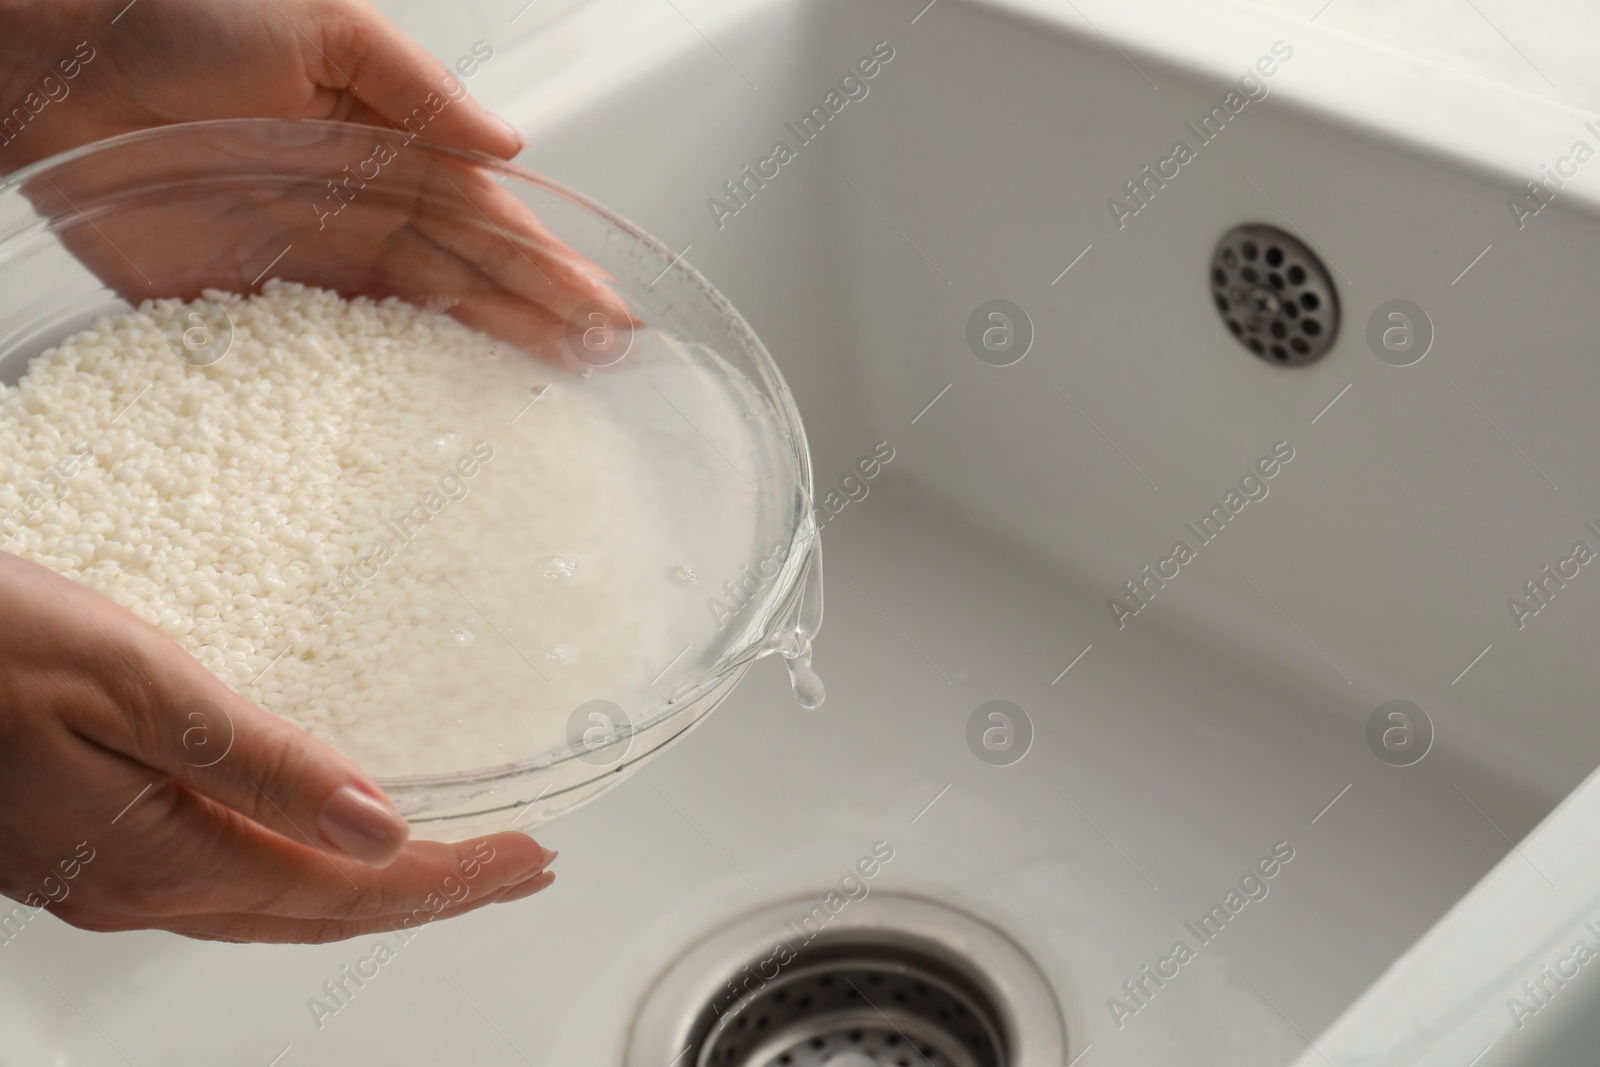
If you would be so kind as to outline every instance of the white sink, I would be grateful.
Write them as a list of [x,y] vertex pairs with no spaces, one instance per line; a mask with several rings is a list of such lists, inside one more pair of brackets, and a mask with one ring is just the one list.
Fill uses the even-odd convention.
[[[0,947],[0,1065],[450,1063],[620,1066],[633,1016],[657,975],[714,929],[774,901],[823,893],[878,840],[895,849],[872,889],[917,894],[967,910],[1025,948],[1055,991],[1073,1063],[1102,1064],[1459,1064],[1581,1063],[1555,1051],[1600,994],[1599,962],[1518,1030],[1504,1002],[1600,913],[1589,773],[1600,761],[1600,659],[1591,652],[1600,584],[1585,568],[1520,629],[1506,602],[1600,523],[1596,362],[1597,161],[1520,230],[1506,200],[1588,133],[1581,112],[1397,55],[1263,9],[1138,0],[1126,3],[593,0],[551,12],[528,34],[508,1],[426,30],[440,56],[504,38],[473,90],[533,135],[523,163],[594,195],[677,248],[728,294],[772,349],[800,401],[824,491],[886,441],[894,459],[826,527],[828,617],[816,650],[828,703],[802,712],[777,664],[763,663],[697,733],[610,794],[539,834],[562,854],[557,885],[533,900],[426,930],[318,1028],[306,1002],[371,946],[233,947],[152,934],[88,935],[43,918]],[[1344,317],[1337,344],[1308,368],[1273,367],[1238,346],[1212,308],[1205,269],[1217,238],[1244,221],[1295,230],[1330,264]],[[1123,625],[1108,605],[1280,441],[1294,450],[1268,487]],[[1107,201],[1162,158],[1279,41],[1266,98],[1249,102],[1120,228]],[[742,207],[725,191],[881,41],[894,57]],[[1036,332],[1026,359],[997,368],[968,350],[967,319],[991,298],[1020,304]],[[1436,335],[1424,360],[1395,368],[1368,350],[1368,317],[1397,298],[1422,306]],[[1368,749],[1368,717],[1391,699],[1419,704],[1437,734],[1423,760],[1396,768]],[[996,698],[1024,708],[1035,737],[1021,762],[995,767],[968,749],[969,719]],[[1275,873],[1207,944],[1190,929],[1276,847]],[[1140,1000],[1124,990],[1148,966],[1178,970]],[[1164,965],[1181,938],[1195,958]]]

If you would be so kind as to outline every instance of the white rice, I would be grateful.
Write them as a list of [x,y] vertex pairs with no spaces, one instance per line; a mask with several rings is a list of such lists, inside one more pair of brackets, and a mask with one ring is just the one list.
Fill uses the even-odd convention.
[[649,540],[655,500],[638,439],[583,388],[583,380],[497,344],[451,319],[398,301],[345,300],[330,292],[274,281],[257,297],[207,293],[233,320],[232,350],[215,366],[195,367],[178,358],[163,327],[186,307],[166,300],[103,319],[36,358],[17,387],[0,387],[0,547],[85,583],[168,634],[244,697],[297,723],[381,776],[447,772],[508,762],[563,746],[568,713],[587,699],[633,700],[681,642],[671,619],[683,606]]

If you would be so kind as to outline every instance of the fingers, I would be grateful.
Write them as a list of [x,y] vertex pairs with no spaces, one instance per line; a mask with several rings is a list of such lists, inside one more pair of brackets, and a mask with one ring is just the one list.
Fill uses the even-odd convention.
[[451,314],[469,325],[580,369],[585,365],[568,357],[563,342],[584,307],[600,303],[621,312],[616,328],[634,330],[643,324],[625,310],[625,299],[609,287],[606,272],[554,237],[525,203],[486,172],[458,165],[453,160],[433,159],[411,228],[426,244],[463,263],[472,265],[488,285],[478,284]]
[[[488,172],[437,158],[430,172],[430,199],[419,205],[415,224],[421,231],[458,256],[479,266],[508,292],[543,303],[564,319],[582,302],[598,300],[622,302],[607,284],[607,273],[556,238],[541,222],[533,210]],[[485,224],[481,227],[463,227],[456,212],[463,204]]]
[[524,300],[507,296],[470,294],[461,298],[449,309],[448,314],[465,325],[496,338],[504,340],[527,352],[539,355],[557,364],[574,362],[565,356],[559,346],[566,336],[567,324],[547,311]]
[[491,905],[513,903],[548,888],[556,880],[554,872],[543,872],[516,886],[506,887],[482,898],[447,907],[421,918],[410,912],[359,920],[286,918],[243,913],[225,913],[181,916],[154,923],[146,916],[107,916],[88,920],[88,927],[100,931],[158,928],[196,939],[236,943],[324,944],[358,937],[390,935],[403,947],[418,931],[428,924],[462,916]]
[[509,159],[525,148],[525,142],[510,124],[492,114],[470,97],[462,80],[369,5],[337,0],[327,5],[327,14],[319,21],[323,49],[306,58],[310,70],[320,70],[323,84],[349,90],[359,102],[393,126],[422,134],[439,143]]
[[[171,165],[167,143],[118,147],[110,164],[74,166],[26,189],[42,213],[63,221],[63,241],[131,301],[152,295],[192,298],[208,287],[248,292],[261,283],[265,266],[276,276],[333,289],[344,295],[398,296],[426,306],[449,298],[477,305],[455,316],[523,348],[560,340],[581,307],[592,302],[625,305],[602,269],[557,239],[514,192],[496,181],[494,173],[409,142],[409,134],[390,132],[371,136],[309,131],[305,143],[227,129],[193,134],[207,145],[191,168],[203,176],[224,177],[240,167],[319,175],[331,159],[359,158],[345,186],[330,194],[328,182],[306,178],[243,197],[234,182],[205,183],[178,203],[160,199],[99,213],[95,226],[79,225],[77,207],[91,213],[127,185],[156,181]],[[196,242],[229,251],[196,258]],[[356,145],[369,154],[380,141],[387,155],[352,157]]]
[[[70,727],[80,736],[130,763],[155,770],[255,822],[312,847],[377,866],[393,862],[405,845],[410,829],[371,779],[344,757],[291,724],[250,704],[210,673],[169,638],[86,587],[50,574],[46,569],[17,561],[16,573],[39,603],[51,605],[64,633],[82,635],[71,645],[101,683],[97,699],[81,699],[64,709]],[[126,765],[106,767],[104,774],[125,773]]]
[[[433,240],[412,225],[387,241],[381,274],[365,292],[375,298],[393,295],[427,306],[439,306],[458,321],[526,351],[538,353],[560,360],[558,344],[567,336],[567,320],[542,302],[507,292],[494,278]],[[341,290],[343,295],[354,295],[348,285]]]
[[285,720],[252,706],[177,649],[165,661],[183,660],[157,672],[156,685],[169,699],[149,703],[134,713],[139,719],[113,748],[173,778],[182,785],[296,842],[381,868],[395,861],[408,841],[409,827],[374,782],[349,760]]
[[[390,935],[403,947],[421,927],[414,915],[407,914],[355,921],[285,919],[253,915],[224,915],[187,917],[162,927],[174,933],[197,939],[244,943],[326,944],[360,937]],[[536,875],[523,886],[507,888],[490,897],[444,910],[427,921],[436,922],[458,917],[494,904],[512,903],[543,890],[555,881],[553,872]]]
[[145,925],[168,926],[167,920],[196,915],[241,914],[350,923],[408,914],[423,923],[447,910],[484,900],[543,873],[555,857],[524,834],[509,832],[462,843],[412,842],[383,870],[320,853],[272,832],[179,786],[169,786],[136,805],[121,821],[119,834],[106,840],[97,863],[105,878],[79,891],[80,905],[115,915],[148,917]]
[[[0,852],[28,876],[5,890],[19,898],[63,857],[76,856],[82,867],[64,876],[70,884],[44,885],[53,910],[68,921],[88,929],[179,928],[193,916],[251,916],[297,922],[192,926],[193,935],[273,940],[329,939],[389,924],[415,925],[538,891],[554,855],[521,833],[506,833],[458,844],[412,842],[383,870],[317,850],[314,834],[284,817],[281,833],[170,778],[103,742],[140,736],[137,730],[118,733],[103,724],[128,718],[127,706],[144,715],[139,690],[167,686],[163,665],[124,630],[144,625],[109,610],[95,615],[96,594],[83,590],[76,605],[63,595],[29,627],[91,679],[110,673],[106,658],[126,655],[121,680],[106,688],[66,678],[56,658],[40,653],[18,627],[0,627],[8,646],[32,665],[12,689],[28,692],[48,723],[14,739],[31,757],[8,771],[7,789],[16,797],[53,797],[39,812],[41,848],[0,837]],[[234,753],[227,734],[202,718],[186,748],[211,766],[189,772],[226,769]],[[0,556],[0,584],[39,600],[38,567]],[[81,633],[82,641],[63,641],[54,633],[69,616]],[[266,805],[283,810],[264,789],[256,791]]]

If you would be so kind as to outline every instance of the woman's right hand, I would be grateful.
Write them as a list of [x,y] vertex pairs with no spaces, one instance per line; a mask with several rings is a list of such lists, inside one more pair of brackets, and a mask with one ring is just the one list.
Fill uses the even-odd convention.
[[92,590],[15,556],[0,553],[0,892],[22,903],[47,909],[74,926],[101,931],[158,928],[197,938],[226,941],[320,943],[407,927],[530,896],[551,883],[550,852],[515,831],[452,845],[407,841],[408,828],[374,783],[349,761],[291,724],[245,702],[173,641]]

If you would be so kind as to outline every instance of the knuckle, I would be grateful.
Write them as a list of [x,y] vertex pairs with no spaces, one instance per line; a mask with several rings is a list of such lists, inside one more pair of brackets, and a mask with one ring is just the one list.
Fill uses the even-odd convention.
[[382,28],[381,17],[365,6],[344,0],[327,0],[316,13],[317,31],[326,50],[332,55],[340,57],[359,68],[372,54],[373,42]]

